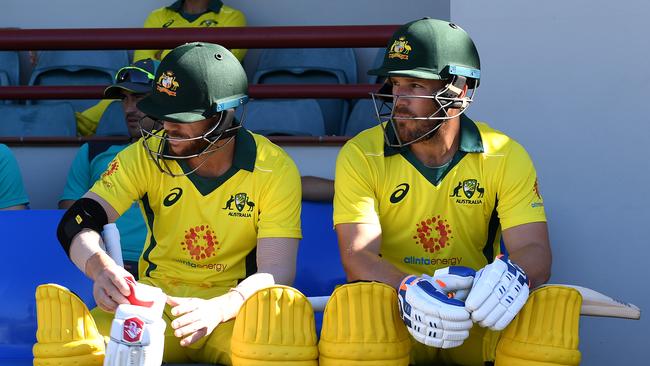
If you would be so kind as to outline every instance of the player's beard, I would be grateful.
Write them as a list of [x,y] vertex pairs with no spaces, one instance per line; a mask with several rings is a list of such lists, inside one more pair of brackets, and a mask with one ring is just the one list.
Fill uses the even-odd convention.
[[421,138],[435,128],[442,122],[439,120],[405,119],[411,117],[413,118],[418,117],[414,113],[404,106],[396,106],[393,114],[401,119],[391,121],[396,127],[400,139],[402,143],[408,143],[417,139],[422,138],[417,142],[431,140],[436,134],[435,132],[430,134],[425,137]]
[[[201,138],[196,140],[188,141],[184,141],[170,142],[170,150],[173,155],[181,157],[185,156],[189,156],[201,153],[208,147],[209,143]],[[189,136],[181,136],[175,135],[169,137],[176,139],[189,139]]]

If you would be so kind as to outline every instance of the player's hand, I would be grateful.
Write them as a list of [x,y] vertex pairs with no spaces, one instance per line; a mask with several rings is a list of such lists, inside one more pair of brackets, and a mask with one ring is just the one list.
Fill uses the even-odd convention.
[[107,346],[104,362],[104,366],[119,366],[126,365],[149,366],[159,366],[162,362],[164,347],[164,332],[166,324],[162,317],[166,296],[159,288],[142,284],[137,284],[129,277],[127,281],[132,293],[129,297],[130,304],[123,304],[119,305],[112,323],[109,342]]
[[93,294],[96,304],[102,309],[109,312],[114,312],[119,304],[129,304],[127,297],[132,294],[126,278],[133,280],[133,276],[123,268],[115,263],[106,253],[99,253],[90,257],[86,265],[87,273],[93,280]]
[[475,271],[466,267],[450,267],[439,271],[441,277],[437,278],[436,273],[431,277],[424,277],[408,276],[402,281],[398,293],[400,315],[412,336],[418,341],[429,346],[440,348],[451,348],[460,346],[469,335],[469,331],[473,324],[463,301],[452,297],[455,292],[466,291],[471,285]]
[[175,336],[181,339],[180,346],[188,346],[196,342],[203,337],[210,334],[217,325],[234,317],[238,308],[231,297],[232,293],[226,294],[209,300],[197,298],[176,297],[168,296],[167,302],[171,307],[171,313],[175,318],[171,323]]
[[465,304],[467,310],[471,312],[472,320],[476,322],[481,326],[496,330],[502,330],[509,324],[525,304],[529,294],[529,281],[523,270],[505,256],[499,255],[494,261],[478,271],[472,288]]

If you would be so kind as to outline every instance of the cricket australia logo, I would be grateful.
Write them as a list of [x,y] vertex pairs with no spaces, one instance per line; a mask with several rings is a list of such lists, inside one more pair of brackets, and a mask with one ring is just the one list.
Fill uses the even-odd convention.
[[389,50],[388,58],[398,58],[404,60],[408,60],[409,56],[409,52],[410,52],[412,48],[409,44],[407,40],[403,36],[398,39],[394,41]]
[[[459,181],[457,186],[454,188],[453,192],[449,197],[457,197],[456,203],[467,204],[482,204],[482,198],[484,194],[484,188],[480,186],[480,182],[475,179],[467,179],[461,182]],[[460,195],[461,189],[465,199]]]
[[176,96],[176,89],[180,86],[179,82],[175,80],[176,78],[172,71],[167,71],[162,73],[157,82],[157,91],[164,93],[170,96]]
[[255,203],[251,200],[246,193],[239,193],[230,196],[225,205],[222,209],[231,211],[227,214],[230,216],[243,217],[251,217],[255,207]]

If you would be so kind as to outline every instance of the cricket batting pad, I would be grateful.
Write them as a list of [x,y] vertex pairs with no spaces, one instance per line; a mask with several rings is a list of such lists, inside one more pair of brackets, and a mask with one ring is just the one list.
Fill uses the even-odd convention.
[[397,295],[395,289],[385,284],[374,282],[358,282],[338,287],[333,293],[325,308],[321,337],[319,344],[320,358],[320,366],[341,365],[383,366],[408,365],[411,346],[411,340],[405,325],[399,316]]
[[496,365],[503,366],[543,366],[560,365],[567,366],[580,365],[581,355],[578,349],[579,337],[579,321],[582,299],[580,293],[576,290],[568,287],[556,286],[547,286],[533,291],[522,309],[509,326],[503,331],[497,347],[496,356]]
[[104,339],[97,329],[94,321],[86,305],[74,294],[64,287],[54,284],[45,284],[37,287],[36,292],[37,316],[38,327],[36,337],[38,342],[33,346],[34,366],[103,365],[105,349]]
[[235,320],[231,343],[232,361],[234,366],[286,365],[296,366],[318,366],[318,352],[314,318],[312,306],[305,296],[297,290],[287,286],[272,286],[258,291],[248,298],[240,310]]

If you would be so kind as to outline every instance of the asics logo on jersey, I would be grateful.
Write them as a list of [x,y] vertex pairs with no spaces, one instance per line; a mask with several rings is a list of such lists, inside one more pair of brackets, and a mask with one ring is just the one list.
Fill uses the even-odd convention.
[[163,201],[163,205],[166,207],[170,207],[171,206],[179,200],[183,192],[183,191],[180,187],[176,187],[171,189],[171,193],[166,196]]
[[390,197],[390,202],[394,204],[398,203],[405,197],[409,190],[410,186],[406,183],[402,183],[397,186],[395,191],[394,191]]

